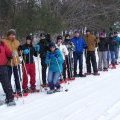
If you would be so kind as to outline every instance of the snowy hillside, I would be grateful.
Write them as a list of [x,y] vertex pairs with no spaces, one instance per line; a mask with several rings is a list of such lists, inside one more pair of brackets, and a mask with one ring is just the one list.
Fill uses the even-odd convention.
[[[6,105],[0,106],[0,120],[120,120],[120,69],[120,65],[114,70],[109,70],[109,72],[101,72],[101,76],[89,76],[85,78],[79,78],[74,81],[70,82],[70,84],[63,85],[64,89],[67,88],[70,90],[68,92],[62,91],[64,92],[57,93],[50,95],[48,95],[44,92],[40,93],[32,94],[25,98],[16,100],[17,106],[15,107],[7,107]],[[1,88],[0,90],[0,100],[2,96],[3,93]],[[38,80],[38,75],[37,78]]]

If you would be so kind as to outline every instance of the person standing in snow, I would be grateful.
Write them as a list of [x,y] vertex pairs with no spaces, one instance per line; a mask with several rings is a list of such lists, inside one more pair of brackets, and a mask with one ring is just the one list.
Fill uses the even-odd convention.
[[11,84],[11,81],[9,79],[8,72],[7,63],[9,58],[12,58],[12,52],[8,47],[3,41],[1,37],[1,34],[0,37],[0,81],[2,85],[2,87],[6,95],[6,104],[9,106],[17,105],[16,104],[14,100],[13,92]]
[[67,79],[66,74],[66,57],[68,56],[68,52],[67,48],[63,43],[63,39],[61,35],[60,35],[58,36],[57,37],[57,42],[56,43],[57,47],[61,52],[63,56],[64,61],[63,66],[63,80],[66,81],[67,81],[66,77]]
[[63,65],[62,67],[64,61],[63,58],[63,56],[60,50],[56,48],[56,47],[55,43],[50,43],[49,47],[50,49],[51,50],[47,52],[45,63],[49,66],[48,75],[48,82],[50,90],[51,91],[46,92],[49,94],[51,94],[55,92],[59,92],[60,91],[60,87],[59,78],[62,73],[63,69]]
[[50,34],[41,33],[40,37],[40,41],[39,42],[36,46],[37,50],[40,55],[42,68],[42,81],[43,83],[42,87],[47,87],[47,82],[46,78],[47,66],[45,62],[47,51],[49,51],[49,44],[51,43],[51,39]]
[[92,62],[93,71],[93,75],[100,75],[98,72],[96,58],[95,51],[98,43],[98,39],[92,34],[90,30],[86,30],[86,37],[85,37],[87,45],[87,52],[86,57],[87,71],[86,75],[91,75],[91,64]]
[[117,42],[114,38],[114,34],[112,32],[109,36],[109,48],[111,59],[111,61],[112,69],[116,69],[116,64],[115,63],[116,61],[115,56],[115,52],[117,48]]
[[20,65],[19,67],[20,62],[18,52],[18,48],[20,45],[19,41],[16,39],[16,31],[14,29],[10,29],[7,34],[7,38],[6,38],[5,42],[9,48],[13,53],[13,58],[11,59],[9,59],[8,64],[8,69],[9,73],[8,71],[9,75],[8,73],[10,82],[11,80],[12,73],[13,71],[15,81],[16,91],[15,90],[16,94],[19,94],[17,95],[22,96],[21,92],[20,79],[21,78],[19,72],[20,74],[19,70],[20,72]]
[[[74,77],[85,77],[87,76],[83,74],[83,53],[85,48],[86,50],[87,46],[87,45],[83,37],[81,37],[79,31],[75,31],[75,35],[71,40],[72,44],[73,43],[75,47],[74,53],[73,51],[74,63]],[[79,62],[79,74],[78,76],[77,72],[78,60]]]
[[119,52],[120,39],[120,37],[118,37],[118,33],[116,32],[114,32],[114,38],[113,39],[117,42],[115,52],[115,64],[117,65],[118,64]]
[[[35,67],[34,56],[38,57],[37,56],[37,51],[36,53],[35,49],[32,44],[32,40],[33,40],[31,36],[27,36],[26,39],[26,43],[24,45],[20,46],[20,53],[21,53],[23,57],[23,62],[24,60],[23,64],[22,69],[23,67],[23,82],[22,86],[23,90],[23,93],[35,92],[39,92],[40,91],[36,89],[36,84],[35,86],[36,80],[36,74]],[[30,75],[30,85],[31,85],[29,89],[28,86],[28,75]]]
[[64,45],[67,47],[68,51],[68,56],[66,56],[66,61],[67,69],[68,79],[70,80],[74,80],[76,79],[72,76],[74,76],[73,73],[73,52],[75,48],[74,44],[71,42],[70,36],[71,35],[67,34],[66,33],[64,41]]
[[109,46],[108,41],[107,37],[106,39],[106,34],[103,32],[101,32],[99,36],[98,49],[98,54],[99,58],[98,65],[98,70],[100,71],[104,70],[102,71],[108,71],[108,65],[107,56],[109,47],[108,49]]

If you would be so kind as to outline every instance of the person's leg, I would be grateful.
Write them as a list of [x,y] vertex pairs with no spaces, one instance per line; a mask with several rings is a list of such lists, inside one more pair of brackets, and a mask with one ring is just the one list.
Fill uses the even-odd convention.
[[47,66],[44,62],[44,65],[42,62],[41,66],[42,64],[42,79],[43,85],[46,85],[46,78]]
[[102,71],[100,70],[102,70],[102,66],[103,56],[103,52],[99,51],[98,54],[99,58],[98,65],[98,70]]
[[115,52],[113,51],[109,52],[111,53],[111,62],[112,66],[115,66]]
[[63,78],[65,81],[66,77],[66,61],[64,59],[63,68]]
[[12,67],[10,66],[8,66],[8,73],[9,81],[11,81],[12,73]]
[[2,87],[6,95],[6,100],[7,104],[8,102],[12,102],[14,99],[13,92],[11,84],[11,81],[9,80],[8,71],[7,67],[3,66],[5,67],[0,67],[0,81],[2,85]]
[[86,59],[87,71],[87,73],[91,73],[91,60],[90,62],[91,58],[91,53],[89,52],[87,52]]
[[[29,71],[29,67],[26,63],[24,67],[24,65],[22,66],[23,74],[23,81],[22,86],[23,90],[27,90],[28,88],[28,77]],[[26,67],[26,68],[25,69],[25,67]]]
[[107,59],[108,67],[109,67],[111,55],[110,57],[110,51],[107,51]]
[[58,89],[60,89],[60,85],[59,81],[60,73],[59,72],[55,72],[53,75],[53,80],[54,86]]
[[91,59],[93,70],[94,73],[98,73],[97,67],[96,56],[94,51],[92,52],[91,53]]
[[34,64],[29,64],[30,66],[29,67],[30,71],[29,69],[30,73],[29,71],[30,77],[30,81],[31,89],[34,89],[32,90],[36,89],[36,84],[35,86],[36,80],[36,76],[35,72],[36,74],[35,69],[35,64],[33,63]]
[[107,51],[104,51],[103,54],[103,67],[104,69],[108,69],[108,65],[107,58]]
[[54,73],[52,71],[48,71],[48,85],[49,83],[50,90],[54,90],[54,88],[53,77]]
[[83,73],[83,54],[80,54],[79,57],[79,74],[82,75]]
[[74,51],[73,55],[74,59],[74,76],[78,75],[77,74],[77,55]]
[[19,69],[16,65],[15,67],[14,65],[13,70],[15,81],[16,89],[18,93],[21,92],[20,81],[20,77],[18,73],[18,69]]
[[117,64],[118,57],[119,55],[118,56],[119,52],[119,48],[117,47],[115,50],[115,64]]
[[68,78],[71,78],[70,68],[69,55],[66,57],[66,60],[67,70]]

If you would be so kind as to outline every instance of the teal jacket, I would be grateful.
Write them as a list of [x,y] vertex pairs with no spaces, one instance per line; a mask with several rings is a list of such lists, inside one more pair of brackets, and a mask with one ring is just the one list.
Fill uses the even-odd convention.
[[120,37],[116,36],[115,38],[114,36],[114,39],[117,43],[117,47],[119,47],[120,43]]
[[53,52],[47,52],[45,63],[49,66],[49,70],[53,72],[58,72],[62,73],[63,69],[63,65],[62,67],[64,61],[63,58],[61,51],[58,49],[57,49]]

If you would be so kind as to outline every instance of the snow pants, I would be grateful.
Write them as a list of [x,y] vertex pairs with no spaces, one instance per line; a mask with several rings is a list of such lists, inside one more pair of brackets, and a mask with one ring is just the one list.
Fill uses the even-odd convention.
[[20,77],[21,79],[20,74],[20,66],[19,65],[17,66],[12,66],[14,67],[8,66],[8,74],[10,82],[11,80],[12,72],[14,75],[15,82],[16,92],[21,92],[20,81]]
[[[30,64],[25,64],[25,66],[23,65],[22,69],[23,67],[23,85],[22,83],[23,90],[27,89],[28,87],[28,74],[30,77],[30,81],[31,89],[35,89],[36,87],[35,82],[36,84],[36,79],[35,75],[36,77],[35,72],[35,64],[34,63]],[[26,67],[26,68],[25,69],[25,67]]]
[[116,64],[119,57],[119,49],[118,46],[115,50],[115,62]]
[[74,60],[74,75],[78,74],[77,73],[77,72],[78,60],[79,62],[79,74],[82,74],[83,70],[82,72],[83,68],[83,54],[82,53],[78,53],[74,52],[73,54]]
[[46,78],[47,66],[45,62],[45,58],[41,58],[41,62],[42,70],[42,79],[43,85],[47,85],[45,84],[47,83]]
[[97,68],[97,64],[96,59],[95,51],[87,51],[86,60],[87,68],[87,72],[90,73],[91,73],[91,65],[92,63],[93,71],[94,73],[98,72]]
[[111,64],[114,65],[115,65],[115,51],[110,51],[111,60]]
[[108,51],[100,51],[98,52],[99,60],[98,65],[98,69],[102,69],[101,70],[105,68],[107,69],[108,68],[108,64],[107,57]]
[[11,80],[9,78],[8,74],[8,70],[7,66],[0,66],[0,81],[2,85],[2,87],[6,95],[6,100],[8,101],[12,101],[14,99],[13,92],[11,84]]
[[59,79],[60,75],[60,72],[56,72],[50,71],[48,73],[48,83],[51,90],[54,90],[56,86],[57,89],[61,88],[60,87]]

